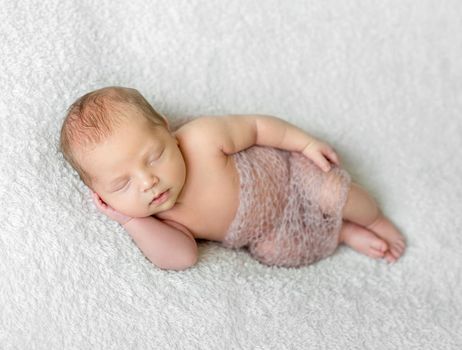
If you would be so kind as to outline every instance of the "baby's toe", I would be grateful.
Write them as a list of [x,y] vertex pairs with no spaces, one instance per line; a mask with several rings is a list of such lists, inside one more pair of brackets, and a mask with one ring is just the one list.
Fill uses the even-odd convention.
[[388,244],[383,240],[379,239],[372,241],[370,245],[371,249],[384,253],[386,252],[388,248]]
[[390,246],[390,250],[393,255],[395,258],[399,258],[403,253],[404,251],[404,247],[399,245],[400,244],[393,244]]
[[405,250],[406,244],[404,240],[398,240],[396,243],[397,246],[403,251]]
[[397,258],[396,258],[391,254],[392,253],[388,251],[388,252],[385,253],[384,258],[388,263],[393,263],[397,261]]
[[404,242],[399,242],[401,243],[397,244],[397,248],[399,249],[401,255],[402,255],[406,248],[406,246]]
[[377,259],[385,257],[384,256],[384,252],[382,251],[371,248],[371,250],[370,248],[367,255],[369,256],[369,257]]

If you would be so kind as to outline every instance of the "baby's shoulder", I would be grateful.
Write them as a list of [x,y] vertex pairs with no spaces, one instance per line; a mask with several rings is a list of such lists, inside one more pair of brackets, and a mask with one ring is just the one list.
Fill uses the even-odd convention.
[[221,144],[226,132],[223,127],[221,117],[217,116],[200,116],[188,122],[175,131],[175,135],[184,147],[193,147],[198,151],[203,150],[215,152],[217,151],[221,151]]
[[184,123],[176,132],[187,133],[195,132],[199,132],[208,133],[210,130],[212,128],[221,122],[222,118],[221,116],[205,115],[203,116],[199,116],[191,119]]

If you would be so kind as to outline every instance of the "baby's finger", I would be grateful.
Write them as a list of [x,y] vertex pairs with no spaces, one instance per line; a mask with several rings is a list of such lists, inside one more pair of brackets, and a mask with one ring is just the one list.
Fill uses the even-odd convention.
[[101,200],[98,194],[94,192],[92,192],[92,197],[94,201],[96,204],[100,204],[101,202]]
[[319,166],[322,170],[326,172],[330,171],[331,167],[328,161],[324,156],[322,153],[317,153],[312,155],[312,159],[315,164]]
[[334,150],[333,149],[329,149],[327,155],[327,156],[331,161],[337,165],[340,165],[340,161],[338,156]]
[[323,144],[323,146],[321,149],[322,154],[329,160],[333,163],[337,165],[339,165],[339,160],[337,155],[333,148],[329,145],[327,144]]
[[101,198],[96,192],[92,192],[92,194],[94,202],[99,209],[102,210],[106,209],[107,205],[105,204]]
[[93,191],[91,192],[92,200],[93,200],[95,204],[99,204],[99,200],[100,200],[98,195],[94,192]]

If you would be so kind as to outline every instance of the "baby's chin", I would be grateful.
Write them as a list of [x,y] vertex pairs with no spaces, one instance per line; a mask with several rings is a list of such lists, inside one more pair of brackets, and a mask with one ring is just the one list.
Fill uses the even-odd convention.
[[161,205],[150,210],[148,216],[152,216],[168,210],[172,209],[176,203],[175,201],[167,201]]
[[155,215],[168,210],[172,208],[173,206],[174,205],[170,205],[160,208],[161,207],[141,212],[136,212],[126,213],[125,215],[135,218],[140,218],[152,216],[156,216]]

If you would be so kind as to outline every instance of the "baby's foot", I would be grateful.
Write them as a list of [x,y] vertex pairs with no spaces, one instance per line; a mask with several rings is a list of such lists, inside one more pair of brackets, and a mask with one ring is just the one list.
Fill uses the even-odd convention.
[[359,252],[363,254],[376,259],[383,258],[388,250],[388,246],[386,242],[375,234],[362,226],[356,224],[348,221],[344,221],[340,234],[340,243],[344,243]]
[[385,253],[384,258],[389,262],[395,262],[403,255],[406,246],[405,239],[395,226],[384,216],[381,213],[380,216],[370,225],[367,228],[372,231],[388,243],[388,249]]

